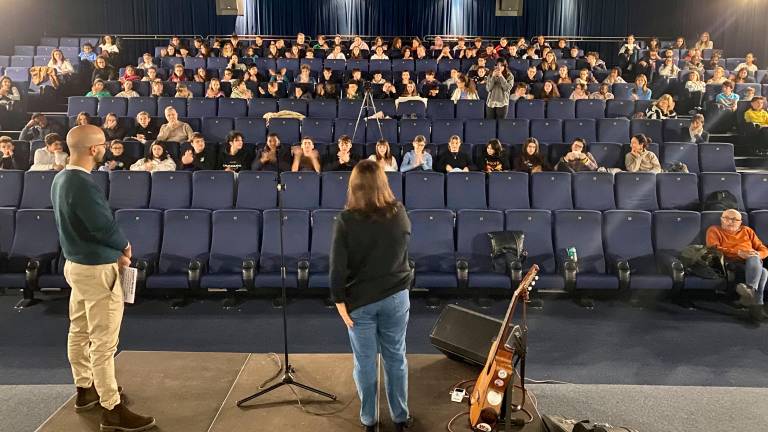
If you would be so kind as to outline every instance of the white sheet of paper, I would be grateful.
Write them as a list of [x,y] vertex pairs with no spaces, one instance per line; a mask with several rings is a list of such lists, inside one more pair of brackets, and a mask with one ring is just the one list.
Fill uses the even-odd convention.
[[123,291],[125,303],[133,304],[134,302],[136,289],[137,269],[132,267],[127,267],[122,270],[120,277],[120,280]]

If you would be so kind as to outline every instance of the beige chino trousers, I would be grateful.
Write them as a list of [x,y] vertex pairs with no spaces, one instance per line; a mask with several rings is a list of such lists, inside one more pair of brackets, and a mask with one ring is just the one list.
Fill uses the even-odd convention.
[[71,288],[69,309],[70,325],[68,337],[68,355],[76,387],[88,388],[93,384],[100,397],[100,404],[106,409],[110,410],[121,401],[115,376],[114,357],[117,348],[124,307],[122,288],[120,282],[117,263],[100,265],[82,265],[67,260],[64,267],[64,276]]

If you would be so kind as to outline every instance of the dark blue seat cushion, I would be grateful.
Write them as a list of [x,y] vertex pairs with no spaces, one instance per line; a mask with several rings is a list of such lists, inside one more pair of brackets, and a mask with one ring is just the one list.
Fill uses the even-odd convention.
[[163,275],[152,275],[147,278],[146,287],[149,289],[188,289],[188,278],[187,274],[165,274]]
[[206,289],[213,288],[236,289],[240,289],[243,285],[241,273],[220,273],[218,274],[210,274],[202,276],[201,281],[201,287]]
[[[255,281],[255,287],[274,288],[281,288],[281,280],[280,273],[261,273],[256,276]],[[298,284],[297,278],[295,274],[288,274],[286,278],[286,288],[297,288]]]
[[457,288],[457,279],[455,273],[424,272],[416,274],[415,286],[421,288]]
[[499,288],[510,289],[511,283],[509,276],[503,274],[491,273],[470,273],[469,278],[469,288]]
[[603,290],[618,289],[618,278],[613,275],[591,273],[580,273],[577,275],[576,286],[577,289],[592,290]]

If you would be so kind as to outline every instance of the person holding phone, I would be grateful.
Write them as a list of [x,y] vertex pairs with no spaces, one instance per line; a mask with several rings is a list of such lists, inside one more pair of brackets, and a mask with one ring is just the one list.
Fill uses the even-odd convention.
[[486,104],[486,118],[491,119],[503,119],[507,116],[510,100],[510,93],[514,84],[514,76],[508,69],[506,60],[502,59],[498,59],[494,67],[490,77],[486,80],[486,86],[488,93]]

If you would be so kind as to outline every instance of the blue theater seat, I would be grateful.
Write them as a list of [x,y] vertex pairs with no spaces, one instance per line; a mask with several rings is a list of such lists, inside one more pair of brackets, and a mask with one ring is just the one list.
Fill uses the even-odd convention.
[[556,119],[532,119],[530,122],[531,132],[531,136],[535,137],[542,143],[559,143],[563,142],[562,120]]
[[436,144],[444,144],[449,142],[451,136],[456,135],[460,137],[463,143],[464,139],[464,124],[461,120],[455,119],[457,120],[433,120],[432,127],[432,136],[430,142]]
[[[236,118],[234,121],[234,129],[243,134],[244,140],[247,143],[263,143],[266,141],[267,129],[265,119],[249,118]],[[289,145],[293,143],[287,142],[285,143]]]
[[684,163],[688,168],[689,173],[698,173],[700,170],[698,148],[699,144],[682,142],[666,142],[661,148],[661,159],[662,167],[678,162]]
[[314,119],[337,119],[337,103],[335,100],[321,99],[317,99],[308,101],[308,117]]
[[698,179],[695,173],[660,173],[656,175],[657,187],[657,196],[660,209],[667,210],[698,210],[700,206],[698,189]]
[[308,171],[302,171],[300,172],[284,172],[280,174],[281,180],[285,188],[281,196],[283,207],[289,209],[317,209],[320,205],[320,174]]
[[405,195],[405,206],[409,209],[440,209],[445,207],[445,195],[444,174],[432,171],[412,171],[405,173],[405,185],[404,189]]
[[643,134],[647,136],[655,143],[664,143],[662,131],[662,120],[646,119],[632,119],[630,130],[632,135]]
[[[356,100],[340,99],[338,102],[338,118],[343,119],[357,119],[360,113],[362,105],[362,101]],[[365,111],[362,115],[365,116]]]
[[578,267],[574,286],[567,286],[570,282],[566,281],[567,289],[584,290],[613,290],[618,289],[618,278],[614,275],[606,273],[606,264],[603,250],[602,227],[602,215],[599,211],[581,210],[559,210],[554,213],[554,238],[556,255],[559,271],[564,273],[567,259],[567,248],[574,247],[577,251]]
[[[58,235],[53,210],[26,209],[15,211],[15,225],[13,233],[13,240],[9,250],[3,251],[7,253],[6,270],[0,274],[0,287],[11,288],[24,288],[24,299],[34,299],[34,290],[41,276],[53,273],[59,251]],[[25,276],[27,266],[32,260],[40,263],[38,272],[29,286]]]
[[[356,122],[354,119],[340,119],[335,120],[334,127],[334,137],[333,141],[337,142],[341,136],[346,135],[352,138],[353,144],[361,144],[365,143],[366,137],[366,121],[361,121],[355,130]],[[373,127],[377,127],[376,125],[372,125]]]
[[707,173],[705,172],[699,175],[700,199],[703,203],[711,193],[718,191],[728,191],[734,195],[737,201],[739,210],[744,210],[744,203],[742,195],[741,178],[740,174],[729,172],[721,172]]
[[185,209],[190,207],[192,192],[192,172],[184,171],[172,171],[168,172],[156,172],[152,173],[152,178],[149,208],[164,210],[173,209]]
[[701,172],[736,172],[734,153],[734,148],[733,144],[727,143],[703,143],[698,145],[699,155],[699,163]]
[[667,290],[672,289],[672,278],[670,272],[662,272],[653,249],[652,238],[652,218],[651,213],[643,211],[610,210],[603,213],[603,238],[605,242],[605,253],[610,273],[616,274],[619,261],[628,263],[630,272],[628,285],[620,288],[635,290]]
[[498,139],[504,144],[522,144],[527,138],[531,136],[530,131],[530,121],[527,119],[502,119],[498,120]]
[[396,110],[396,114],[401,117],[406,118],[414,116],[418,118],[422,118],[426,117],[426,111],[427,107],[422,101],[416,100],[410,100],[408,101],[404,101],[398,104]]
[[506,172],[496,172],[488,174],[488,200],[489,208],[498,210],[515,209],[526,209],[530,208],[529,195],[529,178],[528,173],[508,171]]
[[214,210],[227,209],[231,209],[233,206],[235,195],[234,173],[225,171],[195,171],[192,177],[192,208]]
[[662,121],[663,142],[667,143],[672,142],[684,142],[690,139],[689,129],[691,121],[688,119],[666,119]]
[[488,232],[504,231],[504,216],[501,211],[491,210],[460,210],[457,214],[456,225],[457,247],[457,260],[465,261],[468,265],[468,287],[473,290],[480,288],[490,288],[509,289],[512,283],[508,274],[494,272],[491,257],[490,242]]
[[743,198],[745,207],[748,211],[759,210],[764,210],[768,209],[768,174],[764,173],[746,172],[741,173]]
[[137,282],[137,290],[139,282],[143,285],[146,280],[146,276],[156,271],[160,254],[164,215],[162,211],[151,209],[123,209],[115,211],[115,219],[121,230],[131,244],[133,265],[144,269],[143,274],[138,277],[142,280]]
[[465,120],[470,119],[485,119],[485,101],[479,100],[461,99],[456,102],[456,118]]
[[67,109],[67,116],[76,116],[79,112],[84,112],[91,116],[97,115],[98,109],[98,98],[90,97],[73,96],[68,98]]
[[448,208],[456,210],[463,209],[487,209],[486,194],[486,175],[482,172],[453,172],[445,174],[446,186],[446,203]]
[[659,209],[656,193],[656,174],[645,172],[621,172],[616,174],[614,178],[615,186],[615,196],[617,208],[624,210],[640,210],[651,211]]
[[330,285],[329,280],[330,258],[330,254],[332,243],[333,229],[339,214],[341,210],[335,209],[320,209],[312,212],[311,217],[312,231],[311,236],[311,240],[309,276],[309,287],[313,288],[328,289]]
[[221,143],[226,142],[227,136],[234,128],[234,122],[232,118],[216,117],[202,119],[202,133],[207,142],[216,143]]
[[597,140],[601,142],[609,142],[628,143],[630,140],[630,121],[625,118],[607,118],[597,120]]
[[596,210],[600,211],[611,210],[616,208],[614,197],[614,178],[613,174],[606,172],[577,172],[572,175],[572,185],[574,208],[580,210]]
[[[196,118],[217,117],[217,100],[215,99],[200,97],[195,97],[188,100],[187,113],[189,117]],[[226,115],[221,115],[225,117],[235,117]]]
[[507,231],[522,231],[525,236],[524,246],[528,255],[523,265],[523,272],[527,271],[534,263],[540,267],[539,278],[535,288],[542,291],[562,291],[564,287],[564,280],[561,274],[557,274],[557,265],[553,248],[552,233],[552,218],[549,210],[534,210],[520,209],[518,210],[506,210],[505,215],[505,225]]
[[27,171],[24,175],[24,186],[21,199],[20,208],[27,209],[48,209],[52,208],[51,197],[51,185],[56,173],[55,171]]
[[150,196],[151,182],[151,173],[143,171],[111,171],[109,174],[109,202],[110,206],[113,210],[124,209],[142,209],[147,208]]
[[571,186],[571,174],[562,172],[539,172],[531,174],[530,179],[531,203],[531,207],[537,209],[557,210],[560,209],[573,209]]
[[348,185],[351,172],[341,171],[332,171],[321,173],[321,194],[322,208],[331,209],[342,209],[346,206]]
[[624,156],[623,145],[619,143],[609,142],[594,142],[589,145],[588,150],[594,157],[599,166],[609,168],[624,168]]
[[243,171],[238,174],[236,207],[239,209],[254,209],[263,210],[277,207],[277,173],[264,171]]
[[402,174],[399,172],[386,172],[388,183],[396,199],[401,202],[404,202],[403,189],[403,183]]
[[165,211],[163,227],[163,237],[157,272],[147,277],[146,285],[148,289],[181,290],[187,290],[196,288],[190,281],[190,270],[194,268],[196,263],[200,265],[201,273],[207,268],[210,246],[211,222],[211,211],[202,209],[173,209]]
[[151,118],[157,116],[157,102],[155,98],[151,97],[138,97],[134,98],[129,98],[128,101],[126,116],[135,118],[139,112],[148,112]]
[[255,98],[248,101],[248,116],[262,118],[264,114],[269,113],[277,112],[277,100],[273,99]]
[[394,143],[398,142],[398,125],[396,120],[392,119],[383,119],[378,121],[374,120],[366,120],[366,143],[374,143],[383,138],[390,143]]
[[24,182],[25,172],[21,170],[4,170],[0,172],[0,208],[8,207],[11,208],[15,208],[19,206],[22,195]]
[[208,271],[201,279],[201,286],[206,289],[215,288],[233,291],[253,283],[252,279],[246,278],[247,272],[243,270],[252,269],[251,275],[255,275],[259,258],[260,242],[261,214],[255,210],[237,209],[239,210],[217,210],[212,213],[212,233]]
[[589,143],[594,143],[597,139],[595,119],[567,119],[563,121],[563,138],[564,142],[569,143],[578,138],[584,139]]
[[412,210],[408,212],[412,227],[412,231],[409,246],[409,255],[415,266],[415,286],[428,289],[457,288],[455,244],[454,233],[454,213],[449,210],[434,209],[436,210]]
[[163,116],[164,114],[164,110],[169,106],[174,108],[177,112],[180,118],[187,117],[187,99],[183,98],[167,97],[163,96],[157,98],[157,109],[158,115]]
[[491,139],[495,139],[497,136],[497,124],[496,120],[490,120],[483,119],[479,120],[466,120],[464,123],[465,137],[464,141],[468,144],[476,144],[485,146]]
[[329,119],[313,118],[307,118],[302,121],[301,132],[303,136],[308,136],[312,138],[317,145],[317,143],[330,144],[333,140],[333,120]]
[[605,113],[606,109],[606,101],[595,99],[576,100],[576,118],[598,119],[606,117]]
[[125,117],[127,114],[127,98],[117,97],[100,97],[98,103],[97,116],[104,118],[108,113],[113,113],[120,117]]
[[307,101],[302,99],[289,99],[283,98],[278,100],[278,109],[282,111],[287,110],[297,112],[306,116],[308,108],[307,105]]
[[[286,271],[286,287],[295,289],[298,285],[298,269],[299,261],[309,261],[310,223],[310,214],[308,210],[288,209],[283,211],[283,242]],[[259,259],[259,272],[256,278],[256,287],[261,288],[277,288],[281,286],[280,273],[281,258],[280,251],[280,225],[279,210],[272,209],[263,211],[263,222],[261,251]]]
[[440,120],[455,119],[455,105],[452,100],[432,99],[427,105],[426,116],[433,120]]
[[545,101],[537,99],[529,100],[525,99],[523,100],[518,100],[515,106],[516,114],[516,118],[523,119],[542,119],[546,117],[545,112],[546,106]]
[[568,99],[553,99],[546,102],[546,117],[552,119],[574,119],[576,116],[576,102]]
[[428,143],[431,136],[431,121],[426,119],[404,119],[400,121],[399,143],[410,143],[418,135],[423,135]]

